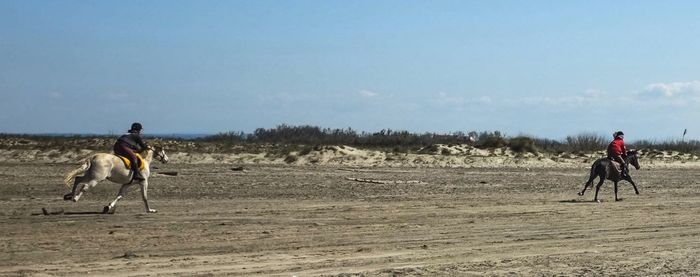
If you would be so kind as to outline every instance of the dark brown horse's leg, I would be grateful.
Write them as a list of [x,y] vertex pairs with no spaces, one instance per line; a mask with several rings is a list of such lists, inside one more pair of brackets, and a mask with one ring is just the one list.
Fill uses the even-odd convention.
[[632,184],[633,187],[635,191],[635,194],[639,195],[640,194],[637,188],[635,183],[632,181],[631,177],[628,176],[625,180]]
[[[583,196],[587,188],[592,185],[593,182],[596,177],[595,170],[596,165],[594,162],[594,164],[591,168],[591,170],[590,175],[588,180],[585,184],[584,187],[581,192],[578,193],[579,196]],[[600,177],[603,178],[605,177]]]
[[594,176],[593,178],[591,178],[585,183],[584,187],[581,192],[578,193],[579,196],[583,196],[587,188],[592,185],[592,183],[595,178]]
[[619,201],[618,194],[618,182],[614,182],[614,189],[615,201]]
[[596,186],[596,190],[594,198],[595,203],[596,202],[601,202],[596,198],[598,197],[598,193],[600,188],[604,182],[605,180],[605,178],[601,178],[597,185]]

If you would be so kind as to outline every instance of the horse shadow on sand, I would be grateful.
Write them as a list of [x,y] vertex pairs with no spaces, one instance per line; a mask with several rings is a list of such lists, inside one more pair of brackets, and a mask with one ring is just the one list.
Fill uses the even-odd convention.
[[54,216],[58,215],[69,216],[76,216],[91,215],[114,214],[115,210],[116,209],[113,209],[109,211],[105,211],[104,209],[101,211],[66,211],[63,209],[53,210],[49,210],[45,208],[42,208],[42,212],[40,213],[33,213],[30,215],[37,216],[41,215],[48,216]]

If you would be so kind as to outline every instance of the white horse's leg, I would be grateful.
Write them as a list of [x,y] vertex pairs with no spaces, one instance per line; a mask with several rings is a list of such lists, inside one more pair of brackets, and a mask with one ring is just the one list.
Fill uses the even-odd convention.
[[[86,176],[76,177],[73,187],[72,192],[72,200],[73,202],[77,202],[85,191],[86,191],[90,188],[95,186],[96,185],[98,181],[89,179],[87,175]],[[90,180],[86,182],[85,180]],[[95,183],[93,184],[91,186],[91,183]]]
[[147,179],[140,182],[141,187],[141,191],[142,197],[145,207],[147,213],[155,213],[158,211],[157,210],[149,208],[147,193],[148,184],[148,180]]
[[80,190],[78,188],[79,184],[81,186],[80,189],[82,189],[82,184],[81,182],[83,178],[82,176],[77,176],[79,177],[75,177],[72,187],[71,192],[68,194],[64,195],[64,200],[78,201],[75,198],[76,193]]
[[107,165],[104,165],[98,162],[94,162],[88,170],[85,175],[80,177],[76,177],[73,187],[72,193],[73,195],[72,201],[77,202],[84,192],[93,187],[94,187],[100,182],[106,179],[109,174],[111,167]]
[[112,212],[115,207],[117,202],[122,198],[124,197],[130,184],[123,184],[120,189],[116,198],[111,202],[110,202],[108,206],[105,206],[104,210],[103,208],[103,213],[107,213]]
[[89,189],[97,185],[99,181],[93,179],[88,182],[84,183],[83,181],[76,185],[79,186],[77,196],[74,192],[73,201],[76,202],[77,202],[84,192],[85,192]]

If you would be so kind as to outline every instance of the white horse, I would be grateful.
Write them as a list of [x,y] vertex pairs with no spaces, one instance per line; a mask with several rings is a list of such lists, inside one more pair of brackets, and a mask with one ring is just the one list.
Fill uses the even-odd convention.
[[[64,200],[70,200],[77,202],[85,191],[95,186],[100,182],[106,179],[118,184],[122,184],[117,196],[109,205],[104,207],[103,213],[109,213],[113,212],[116,204],[125,194],[128,188],[134,183],[140,183],[142,197],[145,207],[147,213],[154,213],[158,211],[149,207],[147,196],[148,180],[150,174],[150,170],[149,166],[154,156],[158,160],[163,163],[168,163],[168,158],[162,147],[148,148],[142,153],[144,164],[144,168],[141,172],[145,180],[132,180],[133,172],[127,167],[119,156],[112,154],[102,153],[98,153],[86,159],[80,168],[74,170],[67,175],[64,181],[65,185],[72,191],[64,196]],[[81,176],[77,175],[84,174]]]

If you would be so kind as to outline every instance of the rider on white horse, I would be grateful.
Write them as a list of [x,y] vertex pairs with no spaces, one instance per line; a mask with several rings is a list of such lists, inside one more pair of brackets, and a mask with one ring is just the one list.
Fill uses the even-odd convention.
[[142,175],[139,169],[138,159],[137,158],[135,152],[142,152],[142,151],[150,148],[143,140],[141,137],[141,131],[144,129],[140,123],[137,122],[132,124],[130,130],[125,134],[119,137],[113,148],[115,153],[120,156],[123,156],[129,159],[131,163],[131,169],[133,172],[133,180],[142,180],[146,179]]
[[[145,208],[148,213],[153,213],[157,211],[150,208],[147,195],[148,181],[150,174],[150,165],[153,159],[155,159],[163,163],[167,163],[169,159],[161,146],[151,147],[144,143],[139,135],[142,128],[141,124],[134,123],[129,133],[122,137],[115,143],[114,150],[118,154],[96,153],[83,160],[81,166],[67,174],[64,180],[65,185],[72,191],[65,195],[63,200],[70,200],[77,202],[85,191],[95,186],[102,181],[107,180],[122,185],[116,198],[108,205],[104,207],[103,213],[109,213],[114,212],[115,205],[120,199],[124,197],[128,187],[134,184],[139,184],[141,188],[142,199],[144,203]],[[133,166],[138,164],[133,150],[142,150],[142,171],[139,171],[139,167]],[[130,168],[125,166],[124,161],[117,154],[127,156],[131,159],[131,168],[134,169],[133,174]],[[142,178],[133,178],[137,174]]]

